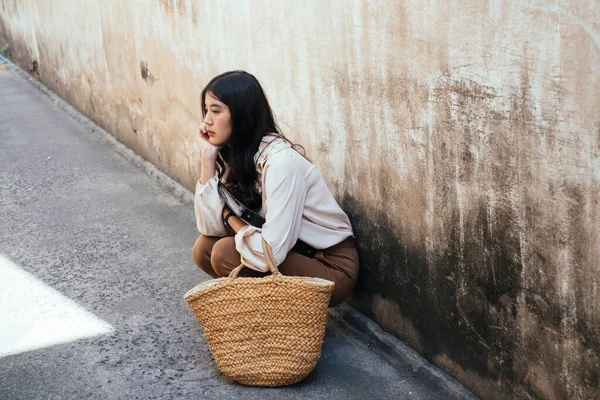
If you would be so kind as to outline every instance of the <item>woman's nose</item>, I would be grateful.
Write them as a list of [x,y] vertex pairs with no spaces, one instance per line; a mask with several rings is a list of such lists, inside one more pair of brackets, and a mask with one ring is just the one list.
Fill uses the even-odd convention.
[[207,125],[212,125],[212,121],[208,116],[208,114],[207,114],[204,119],[204,123]]

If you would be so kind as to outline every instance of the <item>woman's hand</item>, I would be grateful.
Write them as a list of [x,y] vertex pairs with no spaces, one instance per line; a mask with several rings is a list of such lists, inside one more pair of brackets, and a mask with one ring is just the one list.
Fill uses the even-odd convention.
[[201,153],[201,158],[202,162],[214,162],[216,159],[219,151],[221,147],[211,144],[208,140],[209,138],[207,129],[206,124],[202,124],[198,129],[198,134],[197,134],[200,145]]
[[207,128],[205,124],[204,124],[199,127],[197,135],[201,151],[201,171],[200,182],[204,184],[217,175],[216,170],[216,159],[220,148],[209,143]]

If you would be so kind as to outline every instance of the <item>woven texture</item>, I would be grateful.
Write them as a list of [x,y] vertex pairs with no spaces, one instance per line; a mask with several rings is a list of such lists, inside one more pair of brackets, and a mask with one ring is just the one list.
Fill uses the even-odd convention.
[[327,316],[327,308],[334,286],[333,282],[317,278],[282,276],[276,269],[269,254],[271,271],[276,274],[260,278],[236,277],[243,266],[238,267],[229,277],[210,280],[202,283],[183,296],[204,329],[206,339],[216,363],[221,372],[239,383],[254,386],[281,386],[296,383],[308,375],[314,368],[321,354]]

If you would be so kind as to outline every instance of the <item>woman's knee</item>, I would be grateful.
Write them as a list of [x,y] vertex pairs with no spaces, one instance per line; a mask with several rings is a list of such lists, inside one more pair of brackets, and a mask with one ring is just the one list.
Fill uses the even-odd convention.
[[235,241],[234,237],[226,237],[217,241],[214,246],[211,255],[210,262],[217,276],[222,276],[220,277],[228,276],[231,271],[240,264],[240,256],[235,247]]
[[211,253],[214,245],[216,241],[216,239],[204,235],[200,235],[196,241],[192,249],[192,257],[195,264],[205,272],[214,277],[214,272],[211,263]]
[[201,266],[203,256],[210,255],[211,247],[210,242],[206,236],[200,235],[196,241],[192,249],[192,257],[196,265]]

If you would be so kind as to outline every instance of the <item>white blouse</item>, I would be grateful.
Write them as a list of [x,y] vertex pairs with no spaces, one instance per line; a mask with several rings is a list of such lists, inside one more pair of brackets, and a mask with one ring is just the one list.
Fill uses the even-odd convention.
[[[261,229],[246,224],[235,236],[236,249],[241,255],[242,262],[248,267],[265,273],[269,270],[263,256],[262,243],[263,236],[271,246],[277,265],[281,264],[298,239],[317,249],[324,249],[339,243],[354,234],[349,219],[337,203],[318,170],[308,161],[293,149],[288,142],[275,136],[270,135],[263,138],[255,158],[255,162],[261,183],[262,195],[262,208],[258,213],[267,220]],[[200,233],[209,236],[226,236],[227,232],[222,220],[222,211],[224,203],[217,190],[218,177],[216,176],[204,184],[197,182],[194,202],[197,227]]]

